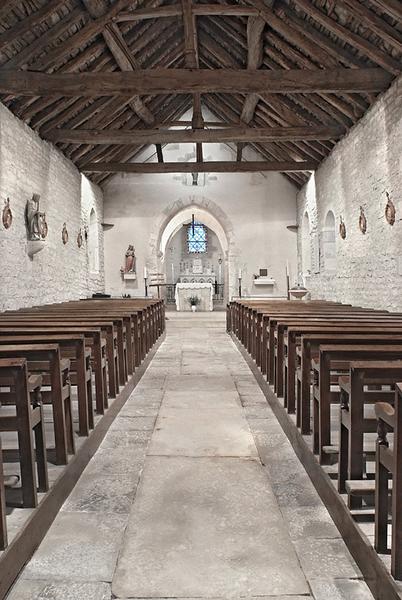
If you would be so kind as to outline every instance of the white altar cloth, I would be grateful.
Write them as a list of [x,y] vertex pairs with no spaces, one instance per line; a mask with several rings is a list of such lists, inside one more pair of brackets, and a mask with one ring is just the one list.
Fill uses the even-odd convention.
[[201,302],[197,307],[197,311],[213,311],[213,287],[211,283],[203,283],[196,282],[192,283],[177,283],[175,291],[176,311],[191,311],[191,307],[187,299],[192,296],[198,296]]

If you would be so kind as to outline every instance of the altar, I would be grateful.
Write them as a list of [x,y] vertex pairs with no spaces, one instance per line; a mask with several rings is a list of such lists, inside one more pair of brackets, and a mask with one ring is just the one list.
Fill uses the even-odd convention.
[[213,288],[212,283],[206,282],[183,282],[176,284],[175,294],[176,308],[177,311],[191,311],[191,307],[188,300],[191,296],[196,296],[200,299],[200,303],[197,307],[197,311],[213,311]]

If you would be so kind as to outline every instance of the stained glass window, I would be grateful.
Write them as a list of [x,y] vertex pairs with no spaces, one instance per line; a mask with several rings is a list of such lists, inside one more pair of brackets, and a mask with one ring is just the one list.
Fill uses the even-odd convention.
[[193,224],[188,225],[187,234],[188,253],[203,253],[207,252],[207,231],[205,226],[195,220],[193,228]]

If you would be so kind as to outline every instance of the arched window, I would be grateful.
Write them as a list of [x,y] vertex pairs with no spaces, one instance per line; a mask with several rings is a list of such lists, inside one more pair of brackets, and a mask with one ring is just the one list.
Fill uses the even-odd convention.
[[329,210],[326,216],[322,236],[323,264],[325,271],[332,272],[336,271],[336,231],[335,216],[333,212]]
[[187,230],[187,245],[189,253],[196,253],[198,254],[207,252],[207,231],[206,226],[196,221],[188,225]]
[[302,223],[302,272],[305,274],[311,274],[311,243],[310,226],[310,222],[309,217],[307,212],[305,212]]
[[95,210],[92,208],[89,221],[88,242],[89,266],[90,272],[97,273],[99,272],[99,262],[100,264],[99,255],[99,236],[97,218]]

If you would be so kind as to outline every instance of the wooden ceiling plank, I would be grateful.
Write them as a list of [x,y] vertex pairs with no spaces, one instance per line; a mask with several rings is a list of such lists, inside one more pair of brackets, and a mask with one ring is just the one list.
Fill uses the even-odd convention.
[[50,0],[37,10],[0,35],[0,52],[10,44],[16,41],[18,37],[22,37],[25,33],[29,31],[37,25],[45,20],[65,3],[65,0]]
[[54,43],[59,38],[65,34],[69,29],[81,20],[85,18],[86,14],[85,11],[77,7],[64,17],[55,25],[49,29],[46,33],[38,37],[24,48],[17,54],[3,64],[1,69],[18,69],[23,67],[28,64],[48,46]]
[[[314,40],[314,44],[318,47],[326,52],[340,63],[352,68],[365,68],[367,65],[364,61],[342,46],[336,43],[330,38],[308,22],[298,17],[294,11],[290,10],[288,6],[281,3],[275,13],[288,25],[290,29],[286,37],[289,39],[293,38],[292,30],[297,30],[304,38],[308,37],[310,40]],[[300,47],[303,47],[304,43],[303,38],[299,38]]]
[[392,17],[398,21],[402,21],[402,6],[400,0],[369,0],[379,8]]
[[356,70],[339,68],[313,71],[301,70],[274,71],[262,70],[225,70],[151,69],[122,73],[118,72],[108,73],[57,73],[53,74],[4,70],[0,71],[0,93],[27,96],[55,95],[74,96],[131,95],[155,95],[167,93],[212,93],[216,92],[231,93],[237,92],[246,93],[300,93],[375,92],[384,91],[392,81],[392,77],[382,69],[364,69]]
[[33,63],[32,68],[39,71],[43,71],[52,67],[71,53],[72,48],[79,48],[96,36],[100,34],[108,23],[120,12],[130,4],[133,0],[118,0],[111,6],[106,14],[98,18],[91,21],[76,33],[61,43],[53,49],[45,56],[37,60]]
[[9,13],[19,4],[20,4],[21,0],[5,0],[0,7],[0,19],[7,15]]
[[[308,0],[293,0],[305,13],[341,39],[359,50],[373,61],[394,75],[398,75],[401,71],[401,64],[369,41],[350,30],[323,12]],[[252,0],[253,5],[263,3],[263,0]]]
[[336,0],[340,7],[343,7],[359,21],[361,21],[367,25],[370,29],[384,40],[394,47],[397,51],[402,52],[402,35],[398,32],[396,28],[390,25],[373,11],[355,0]]
[[81,170],[85,172],[132,173],[152,174],[159,173],[236,173],[272,171],[282,172],[289,171],[314,171],[317,167],[317,163],[313,161],[293,162],[289,161],[279,162],[268,162],[264,161],[250,162],[225,162],[214,161],[212,162],[197,162],[143,163],[123,163],[109,162],[89,163],[82,166]]

